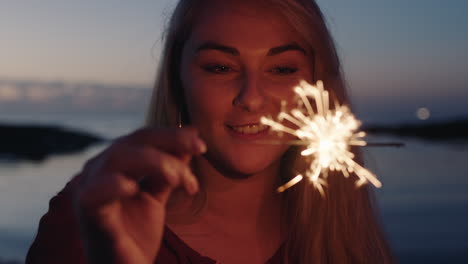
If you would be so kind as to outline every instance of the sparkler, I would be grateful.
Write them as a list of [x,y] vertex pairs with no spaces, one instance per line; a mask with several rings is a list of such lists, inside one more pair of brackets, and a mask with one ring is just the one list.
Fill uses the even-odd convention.
[[[350,111],[349,107],[335,102],[335,108],[330,110],[329,92],[324,89],[323,82],[319,80],[314,86],[302,80],[299,85],[295,87],[294,91],[298,97],[298,107],[293,109],[288,113],[284,110],[286,105],[283,101],[283,108],[277,117],[277,121],[267,117],[262,117],[260,122],[271,127],[275,132],[291,134],[299,139],[288,143],[295,145],[305,145],[306,149],[302,151],[300,155],[311,157],[312,161],[303,175],[299,174],[282,186],[278,188],[278,192],[282,192],[301,181],[305,176],[317,190],[324,196],[323,186],[327,185],[328,171],[340,171],[347,178],[353,172],[358,178],[356,185],[361,186],[368,182],[379,188],[382,184],[374,174],[354,161],[354,155],[350,150],[350,146],[367,146],[363,138],[366,134],[358,129],[361,124]],[[298,129],[293,129],[282,124],[285,120],[295,125]],[[315,111],[309,99],[309,98],[315,101]]]

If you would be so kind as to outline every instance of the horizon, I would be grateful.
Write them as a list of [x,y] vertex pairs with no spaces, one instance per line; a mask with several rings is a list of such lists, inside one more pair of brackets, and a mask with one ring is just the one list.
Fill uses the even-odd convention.
[[[123,113],[145,115],[152,91],[150,87],[131,85],[109,84],[86,82],[48,81],[26,81],[0,80],[0,112],[0,121],[4,121],[9,116],[34,114],[41,115],[56,114],[60,113],[74,115]],[[394,102],[385,98],[381,101],[371,97],[358,97],[351,100],[353,111],[357,117],[366,124],[370,123],[375,124],[418,123],[427,123],[468,118],[468,105],[464,97],[452,98],[441,98],[427,102],[422,98],[408,98]],[[420,117],[418,113],[422,109],[424,117]]]

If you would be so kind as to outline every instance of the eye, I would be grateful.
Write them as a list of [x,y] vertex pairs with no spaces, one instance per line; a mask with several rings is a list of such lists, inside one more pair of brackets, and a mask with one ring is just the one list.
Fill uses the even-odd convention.
[[277,66],[279,67],[275,67],[270,70],[273,74],[284,75],[294,74],[294,73],[298,71],[298,68],[293,67],[289,67]]
[[203,69],[208,72],[212,73],[219,74],[227,73],[232,71],[234,70],[230,67],[226,65],[216,64],[209,64],[211,65],[206,65],[202,66],[202,70]]

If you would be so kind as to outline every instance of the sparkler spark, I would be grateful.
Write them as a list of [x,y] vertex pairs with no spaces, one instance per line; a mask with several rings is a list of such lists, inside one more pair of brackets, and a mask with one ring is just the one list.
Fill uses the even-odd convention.
[[[289,114],[283,111],[278,114],[277,121],[267,117],[261,117],[260,123],[270,126],[272,130],[293,135],[299,139],[299,142],[295,141],[290,143],[297,145],[306,145],[306,149],[301,152],[301,156],[309,156],[313,159],[310,165],[303,175],[299,174],[287,183],[277,189],[280,193],[299,182],[304,178],[308,178],[313,185],[323,196],[324,194],[323,186],[327,185],[326,181],[329,171],[340,171],[345,177],[349,177],[350,173],[354,173],[358,178],[356,185],[360,186],[370,181],[375,187],[381,187],[382,185],[375,175],[354,161],[354,155],[350,150],[350,146],[364,146],[367,144],[363,139],[366,133],[357,131],[361,123],[355,117],[347,106],[335,102],[335,108],[330,110],[329,101],[329,92],[324,89],[322,81],[318,81],[314,86],[302,80],[299,85],[294,88],[294,91],[299,98],[298,103],[298,107],[291,110]],[[293,129],[282,124],[283,121],[287,121],[297,126],[297,129]],[[315,103],[315,111],[309,99],[310,97]]]

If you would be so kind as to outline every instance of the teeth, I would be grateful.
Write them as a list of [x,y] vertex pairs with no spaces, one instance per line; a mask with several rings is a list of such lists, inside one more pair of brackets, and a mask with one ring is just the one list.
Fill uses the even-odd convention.
[[264,130],[268,128],[268,126],[261,124],[257,125],[255,125],[239,126],[233,127],[231,128],[237,132],[245,134],[255,134]]

